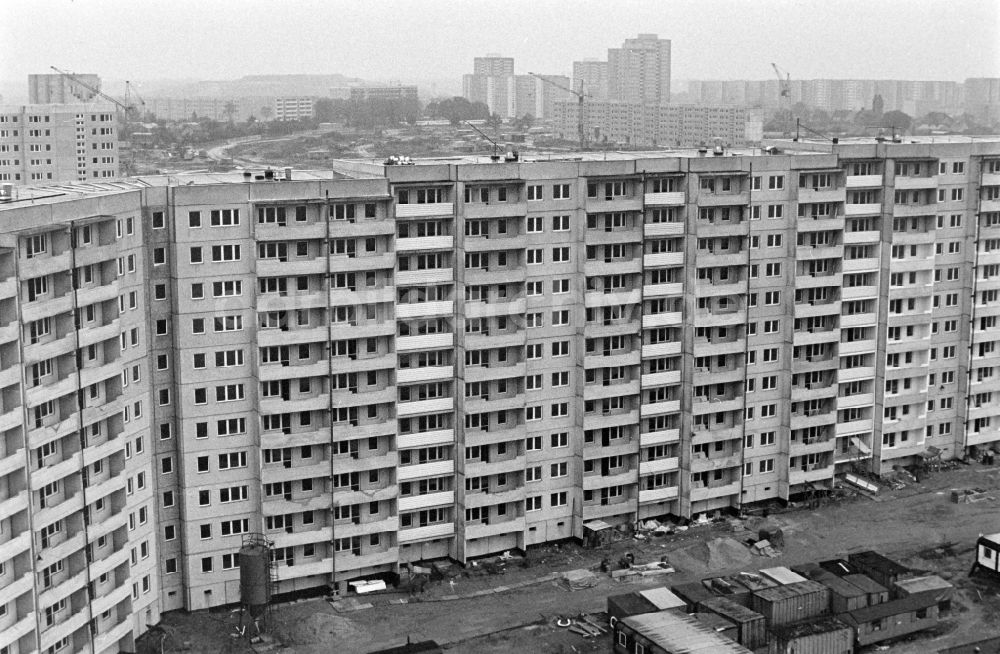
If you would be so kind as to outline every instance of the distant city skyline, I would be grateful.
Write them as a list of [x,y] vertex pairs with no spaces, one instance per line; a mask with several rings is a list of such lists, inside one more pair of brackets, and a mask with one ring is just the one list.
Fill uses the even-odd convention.
[[[406,5],[391,2],[357,3],[304,1],[289,5],[252,1],[201,3],[187,0],[144,6],[139,13],[120,0],[95,3],[61,1],[44,3],[52,10],[39,12],[39,4],[11,4],[0,30],[0,81],[22,83],[28,74],[48,72],[50,64],[71,70],[96,72],[107,80],[232,79],[254,74],[335,73],[372,80],[418,82],[460,80],[476,56],[495,53],[514,58],[516,73],[572,74],[572,61],[607,57],[607,50],[638,33],[654,32],[672,41],[674,79],[764,79],[770,77],[772,60],[795,78],[840,78],[951,80],[1000,76],[1000,3],[965,0],[949,3],[944,12],[940,3],[923,0],[874,3],[852,0],[816,3],[787,0],[653,3],[648,1],[555,3],[512,0],[494,20],[477,20],[474,5],[435,1]],[[91,38],[100,32],[110,38]]]

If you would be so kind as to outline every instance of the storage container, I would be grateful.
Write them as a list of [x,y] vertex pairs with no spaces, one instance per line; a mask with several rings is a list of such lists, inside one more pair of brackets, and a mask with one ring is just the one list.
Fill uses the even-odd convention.
[[723,617],[737,625],[738,631],[737,641],[749,649],[756,649],[767,644],[767,626],[763,615],[724,597],[717,597],[699,602],[698,613],[709,612],[714,613]]
[[820,583],[815,581],[806,581],[757,591],[752,594],[750,608],[764,616],[769,626],[778,626],[822,616],[829,612],[830,602],[830,589]]

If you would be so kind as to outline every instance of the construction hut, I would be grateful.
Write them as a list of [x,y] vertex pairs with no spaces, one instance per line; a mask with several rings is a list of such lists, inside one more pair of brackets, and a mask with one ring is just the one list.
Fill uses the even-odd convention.
[[852,654],[854,650],[854,636],[852,628],[835,618],[825,618],[820,620],[805,622],[773,628],[767,654]]
[[936,575],[929,575],[920,577],[915,577],[898,581],[896,585],[896,595],[901,598],[917,595],[927,595],[937,603],[939,614],[944,614],[949,612],[951,608],[951,601],[954,591],[954,587],[951,583]]
[[718,633],[692,616],[672,611],[665,611],[628,617],[620,621],[615,625],[613,637],[613,653],[618,654],[633,654],[638,651],[647,654],[752,654],[752,651]]
[[613,626],[621,619],[635,615],[655,612],[659,610],[656,605],[638,593],[634,592],[607,597],[607,610],[609,617],[609,622]]
[[825,571],[814,575],[813,580],[817,581],[830,588],[831,598],[831,609],[834,614],[838,614],[863,608],[868,607],[868,593],[860,588],[840,577]]
[[847,561],[842,559],[833,559],[831,560],[823,561],[818,564],[821,568],[829,572],[838,576],[843,576],[859,572],[860,570]]
[[867,595],[867,605],[872,606],[877,605],[885,602],[889,600],[890,593],[886,587],[864,574],[857,573],[855,574],[845,575],[842,579],[863,590]]
[[767,626],[763,615],[752,610],[725,597],[717,597],[699,602],[698,613],[712,613],[722,616],[737,626],[737,641],[748,648],[754,650],[765,645],[767,641]]
[[908,568],[874,551],[869,550],[848,555],[848,562],[852,564],[861,572],[867,575],[886,588],[892,588],[897,580],[908,576],[912,576]]
[[837,617],[854,629],[856,643],[862,647],[927,629],[937,624],[939,615],[937,605],[932,596],[917,595],[882,603],[840,615]]
[[588,548],[597,548],[611,543],[614,531],[613,526],[608,523],[601,520],[594,520],[588,522],[583,525],[583,536],[584,546]]
[[808,578],[793,571],[786,567],[781,566],[759,570],[760,575],[772,581],[777,585],[786,585],[809,580]]
[[717,596],[708,589],[700,582],[688,582],[690,583],[678,584],[671,587],[673,593],[686,602],[686,609],[689,613],[693,613],[697,611],[698,604],[703,601]]
[[1000,533],[990,535],[980,536],[977,541],[976,559],[972,569],[972,573],[982,570],[988,574],[1000,579]]
[[737,625],[723,617],[717,614],[709,612],[701,612],[694,615],[698,622],[711,629],[716,633],[734,642],[738,642],[739,633]]
[[829,612],[830,602],[830,589],[818,582],[812,580],[782,586],[778,586],[754,592],[751,596],[750,608],[764,616],[770,626],[779,626],[823,616]]
[[671,591],[666,587],[658,587],[650,589],[639,591],[638,594],[645,599],[655,605],[657,610],[666,610],[673,609],[686,610],[686,601],[681,598]]

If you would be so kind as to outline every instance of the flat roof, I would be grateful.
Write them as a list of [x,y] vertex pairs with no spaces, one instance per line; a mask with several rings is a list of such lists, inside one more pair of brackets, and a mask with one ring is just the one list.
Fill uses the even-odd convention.
[[937,602],[936,598],[923,594],[917,594],[851,611],[838,616],[843,620],[853,625],[857,625],[892,616],[904,614],[935,606]]
[[655,605],[658,609],[663,610],[673,608],[686,607],[686,601],[679,597],[674,593],[665,587],[659,587],[650,589],[639,591],[639,595]]
[[828,617],[807,622],[802,622],[789,625],[777,626],[772,626],[771,630],[774,635],[783,639],[788,640],[805,636],[829,633],[844,630],[853,633],[848,625],[834,617]]
[[750,650],[722,635],[693,616],[668,611],[628,617],[622,620],[622,624],[634,630],[671,654],[753,654]]

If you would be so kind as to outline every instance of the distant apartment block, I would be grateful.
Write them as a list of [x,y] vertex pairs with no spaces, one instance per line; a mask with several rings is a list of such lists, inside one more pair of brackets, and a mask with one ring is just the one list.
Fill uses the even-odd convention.
[[28,103],[33,104],[66,104],[89,103],[93,102],[99,97],[95,91],[101,91],[101,78],[95,74],[73,74],[77,81],[60,74],[29,74],[28,79]]
[[965,80],[964,88],[965,94],[965,106],[969,112],[979,119],[996,122],[1000,120],[1000,78],[971,78]]
[[314,97],[278,97],[274,99],[274,119],[278,121],[287,121],[310,120],[315,116],[314,107]]
[[608,99],[610,83],[609,78],[608,62],[596,60],[573,61],[573,89],[580,91],[582,82],[582,91],[595,100],[604,100]]
[[109,104],[82,104],[45,104],[10,106],[0,106],[0,183],[11,183],[16,185],[115,179],[119,174],[119,139],[114,106]]
[[1000,447],[1000,141],[937,139],[932,142],[785,143],[798,150],[766,155],[746,150],[572,153],[561,159],[498,165],[477,157],[418,160],[411,167],[340,161],[331,172],[195,174],[31,188],[0,206],[0,644],[12,654],[40,651],[134,652],[134,640],[165,611],[227,605],[239,600],[238,548],[248,532],[271,539],[279,593],[321,587],[398,569],[401,563],[447,557],[464,563],[482,555],[580,536],[589,520],[620,524],[669,515],[689,517],[828,489],[847,473],[888,471],[938,447],[948,459]]
[[637,38],[625,40],[621,48],[608,49],[608,72],[609,98],[621,102],[651,104],[667,104],[670,100],[671,74],[671,40],[657,38],[656,34],[640,34]]
[[359,86],[350,88],[348,98],[356,101],[381,100],[407,103],[413,103],[418,102],[418,90],[417,86],[407,85],[395,85],[391,86]]
[[[645,105],[637,103],[587,101],[584,105],[584,124],[588,139],[593,142],[645,147],[686,147],[721,144],[732,146],[739,146],[759,141],[761,132],[760,123],[745,107],[727,105],[711,106],[687,105]],[[573,140],[577,139],[579,107],[577,102],[557,102],[554,106],[554,120],[557,132],[562,138]]]

